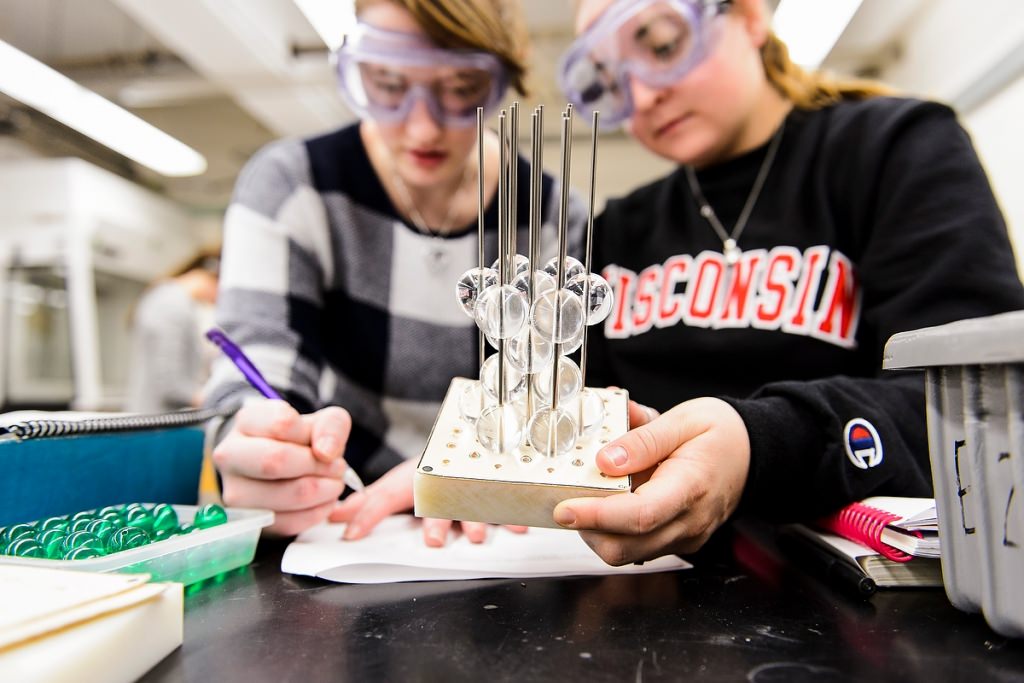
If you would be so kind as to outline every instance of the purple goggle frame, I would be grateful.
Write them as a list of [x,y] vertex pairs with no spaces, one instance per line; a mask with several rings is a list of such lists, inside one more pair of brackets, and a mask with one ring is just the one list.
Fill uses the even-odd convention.
[[[712,20],[721,14],[731,2],[726,0],[619,0],[609,7],[597,21],[575,40],[561,60],[559,71],[559,84],[566,97],[581,115],[592,110],[601,110],[601,128],[613,128],[628,119],[633,113],[630,79],[634,77],[651,87],[666,87],[679,80],[706,58],[714,44],[716,32],[712,30]],[[628,33],[640,28],[629,23],[647,10],[660,10],[658,16],[671,18],[680,27],[685,27],[689,43],[688,47],[667,59],[662,59],[653,51],[644,55],[640,49],[625,50],[629,40],[637,40]],[[625,26],[625,35],[619,35]]]
[[[438,125],[461,127],[476,125],[476,107],[483,107],[487,114],[500,104],[508,85],[507,71],[496,56],[485,52],[440,49],[423,36],[382,30],[359,22],[355,30],[346,35],[344,44],[333,55],[341,93],[349,107],[361,118],[368,118],[383,123],[398,123],[406,119],[417,100],[422,100]],[[486,76],[488,85],[484,91],[463,101],[456,98],[440,96],[436,88],[424,82],[406,85],[404,93],[391,96],[391,101],[383,102],[376,99],[365,81],[364,67],[376,68],[425,70],[443,68],[482,73]]]

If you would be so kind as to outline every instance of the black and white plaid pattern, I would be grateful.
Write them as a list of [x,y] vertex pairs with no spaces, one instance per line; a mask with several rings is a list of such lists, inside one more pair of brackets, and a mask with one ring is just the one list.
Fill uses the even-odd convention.
[[[276,142],[259,152],[242,171],[226,217],[217,322],[243,349],[273,386],[303,413],[329,405],[341,405],[351,413],[354,425],[345,458],[367,478],[374,479],[405,458],[419,457],[452,376],[475,377],[479,366],[477,327],[459,308],[454,296],[455,282],[478,261],[476,223],[445,239],[426,235],[400,218],[373,170],[355,125],[312,140]],[[208,404],[219,405],[253,392],[229,360],[217,361],[207,388]],[[558,184],[546,175],[543,186],[543,261],[555,255]],[[526,162],[519,158],[518,246],[526,251],[529,174]],[[585,221],[584,205],[573,195],[570,202],[570,252],[578,255]],[[489,261],[496,257],[497,205],[493,200],[485,215],[485,252]],[[441,248],[448,254],[442,270],[427,269],[428,249]]]

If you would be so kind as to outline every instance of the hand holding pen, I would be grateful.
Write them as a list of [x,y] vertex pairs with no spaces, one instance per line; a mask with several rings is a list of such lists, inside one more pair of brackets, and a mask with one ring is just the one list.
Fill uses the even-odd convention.
[[207,336],[218,345],[239,369],[249,383],[265,397],[278,400],[249,402],[236,415],[231,431],[214,450],[213,458],[222,476],[222,494],[226,505],[238,507],[261,507],[275,510],[276,518],[271,531],[284,535],[293,535],[328,518],[347,482],[355,491],[363,488],[355,472],[349,468],[342,457],[351,426],[351,417],[341,407],[329,407],[303,416],[280,398],[251,361],[219,330],[211,330]]

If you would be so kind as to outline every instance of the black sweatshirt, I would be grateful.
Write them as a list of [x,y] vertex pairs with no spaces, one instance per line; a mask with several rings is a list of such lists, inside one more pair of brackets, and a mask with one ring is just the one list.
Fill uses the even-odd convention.
[[[875,98],[814,111],[794,110],[787,118],[776,160],[739,242],[744,257],[727,275],[721,240],[699,212],[683,168],[608,205],[595,226],[594,269],[603,273],[615,290],[615,306],[600,335],[591,336],[588,384],[625,386],[635,400],[663,411],[690,398],[711,395],[725,399],[741,414],[750,435],[752,463],[740,510],[776,520],[810,518],[871,495],[931,496],[923,379],[921,373],[881,371],[883,344],[896,332],[1024,308],[1024,295],[1004,222],[967,134],[947,106],[907,99]],[[704,195],[729,232],[736,221],[767,152],[767,145],[697,173]]]

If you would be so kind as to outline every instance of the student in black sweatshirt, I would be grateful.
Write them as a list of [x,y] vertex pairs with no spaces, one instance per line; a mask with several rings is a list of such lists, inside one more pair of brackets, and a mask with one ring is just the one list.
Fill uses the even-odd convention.
[[634,474],[635,491],[621,496],[566,501],[555,509],[556,522],[578,531],[604,560],[617,565],[664,554],[695,551],[724,521],[741,512],[779,520],[810,519],[872,494],[931,496],[923,378],[919,373],[881,371],[883,346],[893,333],[1024,308],[1024,294],[1004,222],[969,138],[948,106],[892,96],[876,83],[838,83],[796,67],[772,32],[762,0],[711,2],[696,0],[584,0],[577,19],[583,31],[563,62],[563,88],[584,114],[598,108],[607,121],[623,121],[632,135],[651,151],[680,164],[670,175],[609,204],[595,227],[594,265],[615,289],[615,307],[592,345],[588,384],[617,384],[631,391],[631,432],[602,449],[597,463],[608,475]]

